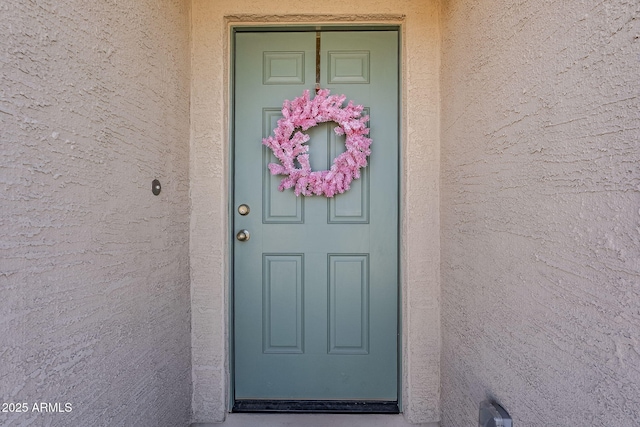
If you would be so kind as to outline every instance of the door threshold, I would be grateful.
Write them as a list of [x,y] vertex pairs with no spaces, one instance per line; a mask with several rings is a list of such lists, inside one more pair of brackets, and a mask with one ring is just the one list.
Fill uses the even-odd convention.
[[232,411],[239,413],[321,413],[328,414],[332,413],[337,414],[399,414],[399,409],[397,401],[349,401],[327,400],[268,400],[258,399],[254,400],[246,399],[235,400]]
[[290,427],[295,426],[316,427],[436,427],[441,425],[437,422],[417,424],[412,424],[405,420],[402,414],[297,414],[233,413],[229,413],[223,423],[193,423],[190,427]]

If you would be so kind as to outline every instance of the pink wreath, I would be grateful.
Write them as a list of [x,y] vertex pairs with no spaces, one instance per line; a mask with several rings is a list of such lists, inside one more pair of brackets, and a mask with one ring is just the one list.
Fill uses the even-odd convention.
[[[274,135],[263,139],[263,144],[270,148],[280,163],[270,163],[268,167],[272,175],[285,175],[279,186],[280,191],[293,187],[296,196],[302,195],[307,196],[324,194],[327,198],[349,190],[351,181],[360,177],[360,168],[367,166],[367,158],[370,154],[371,139],[367,137],[369,130],[364,124],[369,120],[369,116],[360,117],[363,109],[363,105],[354,105],[351,100],[346,107],[341,107],[347,96],[330,95],[330,90],[320,89],[314,99],[310,101],[309,90],[305,90],[302,96],[296,98],[292,101],[285,100],[282,109],[283,118],[278,120]],[[311,138],[302,132],[320,123],[334,121],[339,125],[334,130],[337,135],[346,135],[346,151],[335,158],[330,170],[312,171],[309,162],[308,145],[304,145]],[[301,166],[296,168],[296,162]]]

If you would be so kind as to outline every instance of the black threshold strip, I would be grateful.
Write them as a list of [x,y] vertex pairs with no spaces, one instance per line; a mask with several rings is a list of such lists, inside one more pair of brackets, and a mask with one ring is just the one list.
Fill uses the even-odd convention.
[[323,400],[257,400],[241,399],[235,400],[232,411],[240,413],[324,413],[361,414],[365,413],[372,414],[399,414],[399,409],[396,401],[345,401]]

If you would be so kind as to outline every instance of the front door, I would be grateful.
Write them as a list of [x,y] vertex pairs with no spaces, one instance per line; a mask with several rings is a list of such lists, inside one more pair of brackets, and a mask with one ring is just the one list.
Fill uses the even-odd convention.
[[[398,31],[382,31],[236,32],[235,39],[233,134],[234,241],[233,275],[234,411],[264,410],[343,411],[347,410],[397,411],[398,385]],[[271,176],[266,165],[277,160],[261,140],[271,134],[281,116],[282,102],[301,96],[306,88],[313,93],[318,74],[321,87],[364,106],[370,120],[371,153],[368,166],[361,170],[361,178],[353,182],[349,191],[331,198],[320,196],[295,196],[293,189],[277,191],[282,176]],[[334,158],[344,150],[344,138],[334,135],[335,123],[324,123],[305,131],[311,138],[308,143],[312,170],[328,170]],[[238,231],[247,230],[250,239],[242,241],[235,238]]]

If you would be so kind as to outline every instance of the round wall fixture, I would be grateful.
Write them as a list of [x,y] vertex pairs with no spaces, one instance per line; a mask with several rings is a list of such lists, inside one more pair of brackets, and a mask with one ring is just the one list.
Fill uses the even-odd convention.
[[156,179],[152,181],[152,193],[157,196],[158,195],[160,194],[161,190],[161,185],[159,181],[159,180]]

